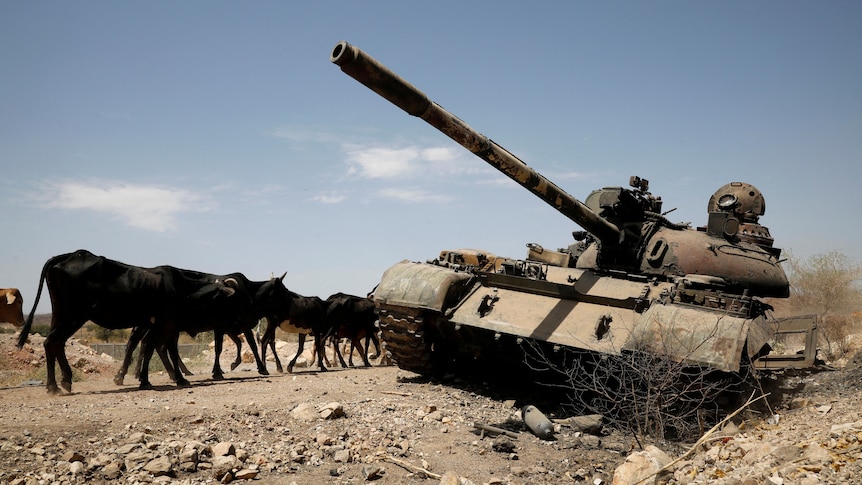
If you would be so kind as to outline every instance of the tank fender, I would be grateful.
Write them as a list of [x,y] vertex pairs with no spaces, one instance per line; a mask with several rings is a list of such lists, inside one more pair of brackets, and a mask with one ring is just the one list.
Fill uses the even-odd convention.
[[379,306],[394,306],[426,309],[442,313],[447,309],[455,305],[469,287],[471,282],[474,278],[471,274],[431,264],[411,262],[405,260],[396,264],[385,271],[374,294],[374,301]]
[[738,372],[743,358],[748,359],[758,354],[772,337],[774,332],[773,326],[762,316],[751,319],[674,304],[653,304],[642,316],[623,346],[623,350],[640,351],[647,351],[665,355],[675,361],[704,366],[728,372]]

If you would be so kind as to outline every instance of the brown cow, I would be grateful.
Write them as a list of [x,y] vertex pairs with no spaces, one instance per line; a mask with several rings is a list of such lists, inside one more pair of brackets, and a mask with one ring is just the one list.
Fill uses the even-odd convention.
[[0,322],[7,322],[12,323],[17,327],[23,326],[24,322],[23,312],[22,308],[23,304],[23,300],[20,291],[16,288],[9,288],[5,289],[0,289]]

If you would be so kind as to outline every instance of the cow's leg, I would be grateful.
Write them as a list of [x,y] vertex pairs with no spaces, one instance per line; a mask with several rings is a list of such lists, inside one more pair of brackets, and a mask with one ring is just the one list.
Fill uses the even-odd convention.
[[274,336],[273,338],[269,340],[269,344],[271,348],[276,365],[277,370],[279,373],[283,373],[283,368],[279,357],[276,351],[275,342]]
[[[124,377],[134,350],[138,346],[140,341],[146,336],[148,329],[143,327],[136,327],[133,332],[127,345],[126,354],[124,358],[123,366],[114,379],[115,384],[122,385]],[[160,342],[155,344],[155,350],[159,356],[165,370],[168,374],[171,381],[177,382],[175,367],[169,359],[167,352],[163,343]],[[141,370],[143,365],[143,349],[138,354],[135,364],[135,377],[140,379]],[[179,361],[183,368],[186,367]]]
[[[164,344],[158,344],[155,349],[161,360],[164,368],[172,382],[177,382],[177,371],[175,370],[175,366],[168,357],[168,351]],[[180,359],[179,364],[183,363]]]
[[187,375],[185,376],[190,376],[194,375],[194,373],[188,369],[181,358],[179,358],[177,364],[177,366],[182,374]]
[[[351,346],[350,365],[353,366],[352,359],[354,346],[358,350],[361,356],[365,367],[370,367],[371,365],[368,358],[367,351],[367,339],[366,342],[366,347],[363,347],[362,342],[363,337],[361,332],[351,337]],[[367,334],[365,337],[367,338]]]
[[320,372],[324,372],[328,370],[324,365],[325,342],[330,335],[330,331],[326,331],[323,335],[319,337],[318,334],[320,332],[314,332],[315,344],[317,348],[318,352],[318,364]]
[[287,367],[287,372],[292,373],[295,364],[298,358],[301,354],[304,348],[305,339],[307,334],[301,333],[298,336],[298,348],[296,354],[290,362]]
[[[176,375],[177,371],[174,369],[178,366],[181,372],[186,375],[194,375],[185,365],[181,359],[178,360],[175,367],[169,357],[170,349],[166,348],[163,343],[158,343],[155,348],[155,350],[159,356],[164,368],[173,382],[177,382]],[[136,360],[135,377],[139,379],[143,358],[143,352],[139,352],[138,356]]]
[[[316,344],[317,341],[315,339],[315,343],[312,347],[311,362],[316,361],[320,354],[318,351],[318,347]],[[326,352],[326,342],[324,342],[322,346],[324,352],[322,353],[324,362],[326,366],[331,366],[332,364],[328,358],[328,354]],[[326,339],[335,347],[335,351],[337,354],[337,343],[334,339]]]
[[[56,395],[60,393],[59,389],[56,382],[55,367],[57,360],[57,345],[47,337],[43,344],[46,358],[46,386],[48,394]],[[60,347],[60,351],[62,351],[62,347]]]
[[179,354],[178,348],[179,332],[174,333],[174,334],[166,336],[163,341],[172,361],[174,362],[173,370],[175,377],[175,381],[178,387],[190,387],[191,385],[189,381],[183,376],[183,368],[188,375],[192,375],[185,367]]
[[66,342],[82,325],[74,326],[64,329],[56,327],[52,324],[52,328],[45,340],[44,345],[46,356],[53,355],[54,360],[49,361],[47,369],[48,373],[47,378],[47,385],[49,394],[58,394],[61,390],[57,388],[56,376],[54,373],[54,361],[60,367],[60,388],[70,394],[72,386],[72,370],[66,356],[64,347]]
[[148,332],[143,341],[143,345],[141,349],[141,366],[139,378],[139,389],[144,390],[153,389],[153,387],[149,380],[149,365],[155,346],[155,337],[152,332]]
[[220,355],[222,351],[223,345],[223,341],[224,333],[219,331],[215,331],[214,334],[215,338],[214,347],[215,356],[213,368],[212,372],[212,376],[214,380],[223,380],[224,378],[222,370],[220,366]]
[[[126,375],[131,364],[134,352],[146,332],[146,329],[142,327],[134,327],[131,332],[129,339],[127,343],[124,358],[120,368],[114,378],[114,383],[117,385],[123,385],[125,375]],[[140,366],[141,360],[139,354],[136,364],[135,375],[136,377],[140,375]]]
[[267,370],[266,365],[259,354],[252,329],[244,330],[244,334],[257,363],[258,371],[260,375],[269,375]]
[[365,352],[367,356],[368,354],[369,346],[372,341],[375,347],[375,353],[367,358],[372,360],[379,357],[381,351],[379,339],[378,339],[376,330],[372,329],[366,337],[365,344]]
[[258,334],[259,338],[258,342],[260,346],[261,352],[261,359],[265,361],[266,357],[266,350],[267,340],[266,336],[269,331],[269,325],[263,332]]
[[[195,374],[187,368],[182,359],[179,355],[178,349],[179,331],[177,335],[176,345],[175,345],[177,352],[178,358],[176,361],[176,368],[178,368],[178,372],[180,372],[184,375],[191,376]],[[167,347],[168,354],[172,354],[170,347]]]
[[[232,361],[230,368],[232,372],[234,370],[241,364],[242,343],[241,339],[236,335],[232,333],[228,333],[229,338],[235,343],[236,349],[236,357],[233,363]],[[250,343],[250,347],[251,345],[254,343]]]
[[61,374],[60,385],[61,388],[68,393],[71,393],[72,387],[72,380],[73,374],[64,349],[60,349],[57,355],[57,362],[59,366]]
[[283,368],[275,348],[275,332],[279,325],[270,322],[268,318],[267,326],[260,340],[261,355],[261,359],[265,367],[266,357],[266,349],[268,345],[271,348],[276,364],[277,371],[282,374]]
[[338,359],[342,368],[346,368],[349,366],[345,362],[339,345],[340,339],[332,335],[332,340],[335,351],[336,356]]

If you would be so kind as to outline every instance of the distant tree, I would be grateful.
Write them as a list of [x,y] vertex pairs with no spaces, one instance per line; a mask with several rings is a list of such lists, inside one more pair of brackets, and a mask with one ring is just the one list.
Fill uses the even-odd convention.
[[112,329],[93,324],[88,324],[87,327],[93,334],[97,340],[104,342],[109,342],[114,330]]
[[862,276],[862,266],[843,253],[834,251],[828,253],[815,255],[805,259],[799,259],[791,256],[788,261],[788,276],[791,286],[791,299],[793,307],[798,310],[813,312],[821,316],[849,313],[862,306],[860,289],[855,284]]
[[827,253],[815,255],[805,259],[801,259],[790,256],[787,263],[788,275],[791,286],[790,304],[795,311],[802,313],[815,313],[821,317],[820,333],[826,345],[829,358],[841,357],[834,352],[833,345],[842,354],[847,350],[845,344],[854,322],[849,314],[862,308],[862,291],[856,283],[862,278],[862,266],[843,253],[835,251]]

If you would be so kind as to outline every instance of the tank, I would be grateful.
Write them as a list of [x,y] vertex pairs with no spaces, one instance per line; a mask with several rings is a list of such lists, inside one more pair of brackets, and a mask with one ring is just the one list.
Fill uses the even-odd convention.
[[[789,297],[789,283],[780,263],[781,250],[773,246],[773,237],[758,221],[765,212],[765,200],[759,189],[741,181],[724,185],[708,198],[706,224],[700,227],[673,223],[662,212],[662,199],[650,193],[647,179],[631,176],[627,187],[613,186],[592,191],[583,203],[528,166],[523,161],[446,110],[356,46],[341,41],[331,51],[330,60],[344,72],[411,115],[424,120],[580,226],[569,246],[552,251],[530,242],[525,259],[503,258],[481,250],[443,250],[438,257],[424,262],[401,261],[385,271],[374,294],[382,336],[399,367],[422,374],[445,372],[456,362],[481,361],[494,365],[523,360],[524,343],[555,350],[565,348],[610,355],[636,351],[657,353],[675,361],[726,372],[739,372],[744,365],[765,368],[807,367],[813,364],[816,321],[812,316],[775,319],[765,298]],[[802,352],[779,356],[770,355],[770,344],[780,333],[801,333],[805,344]]]

